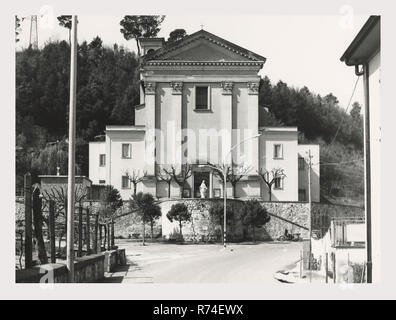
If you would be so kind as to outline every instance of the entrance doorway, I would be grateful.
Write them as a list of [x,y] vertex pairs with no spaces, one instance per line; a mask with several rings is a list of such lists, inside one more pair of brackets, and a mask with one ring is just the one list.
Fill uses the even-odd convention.
[[211,187],[210,185],[209,176],[209,172],[194,172],[194,197],[197,198],[201,198],[200,191],[200,186],[203,180],[205,180],[205,183],[208,189],[207,190],[206,198],[207,197],[208,199],[209,195],[209,191]]

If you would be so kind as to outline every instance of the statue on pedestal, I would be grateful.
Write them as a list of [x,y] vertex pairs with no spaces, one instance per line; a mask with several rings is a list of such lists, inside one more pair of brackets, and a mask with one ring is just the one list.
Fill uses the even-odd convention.
[[203,180],[200,186],[200,192],[201,198],[206,198],[206,193],[208,188],[207,187],[205,183],[205,180]]

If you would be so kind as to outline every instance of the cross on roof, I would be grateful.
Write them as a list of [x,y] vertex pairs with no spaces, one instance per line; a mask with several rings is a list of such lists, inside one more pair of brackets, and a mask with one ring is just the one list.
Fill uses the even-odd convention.
[[203,24],[199,25],[201,26],[201,30],[203,30],[204,25]]

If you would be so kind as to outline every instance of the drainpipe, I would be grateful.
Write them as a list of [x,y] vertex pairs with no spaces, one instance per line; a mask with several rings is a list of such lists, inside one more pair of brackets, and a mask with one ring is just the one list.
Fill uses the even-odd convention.
[[359,70],[359,65],[355,65],[355,73],[357,76],[361,76],[364,75],[364,68],[361,69],[363,70]]
[[364,144],[365,148],[365,165],[366,173],[365,171],[366,193],[365,205],[366,211],[366,240],[367,262],[367,283],[372,283],[372,248],[371,225],[371,169],[370,146],[370,116],[369,93],[369,68],[368,63],[364,63],[362,71],[358,72],[358,66],[355,66],[355,73],[357,72],[361,75],[363,75],[364,85],[365,116]]

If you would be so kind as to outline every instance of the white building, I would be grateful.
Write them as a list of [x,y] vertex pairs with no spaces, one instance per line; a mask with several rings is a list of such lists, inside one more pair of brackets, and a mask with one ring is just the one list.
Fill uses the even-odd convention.
[[380,93],[381,51],[380,44],[381,40],[380,23],[380,16],[370,16],[370,17],[353,40],[346,50],[341,59],[346,65],[355,67],[355,74],[358,76],[363,76],[364,83],[365,107],[364,111],[365,123],[364,128],[365,150],[365,199],[367,234],[367,278],[368,282],[378,283],[380,279],[381,257],[381,249],[380,214],[381,170],[380,166],[381,160],[381,148],[380,143],[381,139],[380,120]]
[[[208,189],[207,197],[222,197],[221,181],[209,165],[233,164],[235,171],[245,173],[233,190],[232,184],[228,182],[227,195],[243,198],[258,197],[269,200],[269,190],[256,171],[282,168],[285,176],[277,179],[272,186],[271,201],[306,201],[308,197],[308,155],[310,149],[312,166],[311,175],[312,201],[319,201],[319,145],[298,145],[298,132],[296,127],[259,127],[258,91],[260,78],[258,73],[265,63],[265,58],[206,31],[202,30],[173,43],[165,43],[164,38],[149,38],[140,40],[143,56],[141,72],[141,104],[135,107],[135,125],[106,126],[104,142],[91,142],[89,146],[89,177],[95,184],[112,185],[119,190],[123,199],[129,199],[134,191],[128,176],[145,176],[142,182],[137,185],[137,191],[149,192],[158,197],[168,197],[168,184],[155,178],[157,173],[174,168],[177,174],[188,165],[191,169],[191,175],[186,181],[183,191],[184,197],[199,197],[199,187],[204,179]],[[170,197],[180,196],[180,186],[173,180],[170,186]]]

